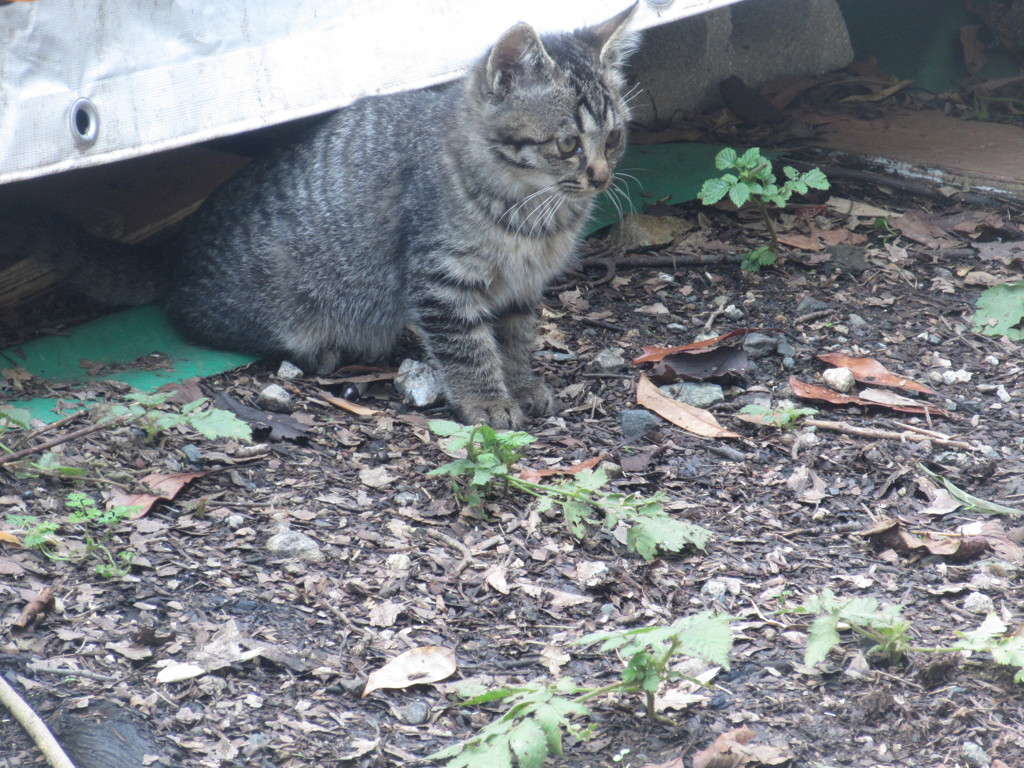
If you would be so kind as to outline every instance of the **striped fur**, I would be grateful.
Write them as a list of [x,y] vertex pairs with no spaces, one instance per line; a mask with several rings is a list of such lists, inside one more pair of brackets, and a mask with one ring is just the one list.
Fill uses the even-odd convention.
[[162,300],[174,324],[191,339],[210,346],[292,361],[305,370],[326,373],[346,362],[386,357],[403,328],[411,324],[441,376],[447,398],[463,419],[509,429],[550,408],[553,396],[529,369],[535,311],[543,288],[570,263],[595,194],[611,186],[613,168],[622,155],[628,110],[623,98],[621,66],[632,41],[623,30],[632,8],[605,23],[570,34],[540,37],[525,23],[508,30],[464,79],[443,88],[366,99],[325,118],[298,142],[248,166],[214,194],[161,250],[131,261],[104,259],[102,248],[84,258],[79,247],[54,258],[77,273],[78,283],[88,293],[112,273],[135,275],[144,291],[119,290],[122,301],[151,300],[153,283],[165,283]]

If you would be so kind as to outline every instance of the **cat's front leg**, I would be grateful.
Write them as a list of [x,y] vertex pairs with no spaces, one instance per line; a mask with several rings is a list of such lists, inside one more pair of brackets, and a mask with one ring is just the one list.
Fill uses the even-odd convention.
[[421,311],[417,323],[423,343],[439,374],[446,397],[466,424],[485,423],[496,429],[510,429],[520,427],[525,419],[522,408],[507,388],[501,352],[494,328],[482,317],[469,319],[450,308],[438,308],[434,311]]
[[536,312],[533,306],[517,304],[501,313],[495,321],[495,328],[501,352],[506,386],[513,397],[530,416],[542,416],[551,412],[556,404],[553,393],[541,378],[532,372],[531,355],[536,339]]

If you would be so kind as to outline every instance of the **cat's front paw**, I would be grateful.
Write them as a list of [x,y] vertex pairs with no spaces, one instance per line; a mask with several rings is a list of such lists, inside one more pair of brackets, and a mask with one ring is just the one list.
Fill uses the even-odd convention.
[[466,401],[460,405],[459,410],[466,424],[473,424],[484,423],[495,429],[514,429],[519,427],[526,421],[522,408],[514,401],[502,399]]
[[512,389],[513,397],[518,401],[525,412],[532,416],[545,416],[553,411],[556,404],[556,400],[553,391],[539,378],[531,378],[531,379]]

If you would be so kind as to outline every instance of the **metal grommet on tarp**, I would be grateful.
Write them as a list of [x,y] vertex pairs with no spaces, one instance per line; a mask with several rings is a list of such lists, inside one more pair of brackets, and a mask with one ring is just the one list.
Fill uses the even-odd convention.
[[72,105],[69,115],[69,125],[71,133],[76,145],[82,148],[93,146],[98,138],[99,120],[97,111],[93,103],[85,98],[79,98]]

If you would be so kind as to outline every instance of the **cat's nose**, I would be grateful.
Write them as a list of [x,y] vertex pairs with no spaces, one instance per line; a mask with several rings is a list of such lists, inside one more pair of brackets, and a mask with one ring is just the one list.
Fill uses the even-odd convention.
[[602,191],[609,186],[611,178],[611,171],[607,163],[594,162],[588,165],[586,169],[586,175],[591,187],[595,188]]

